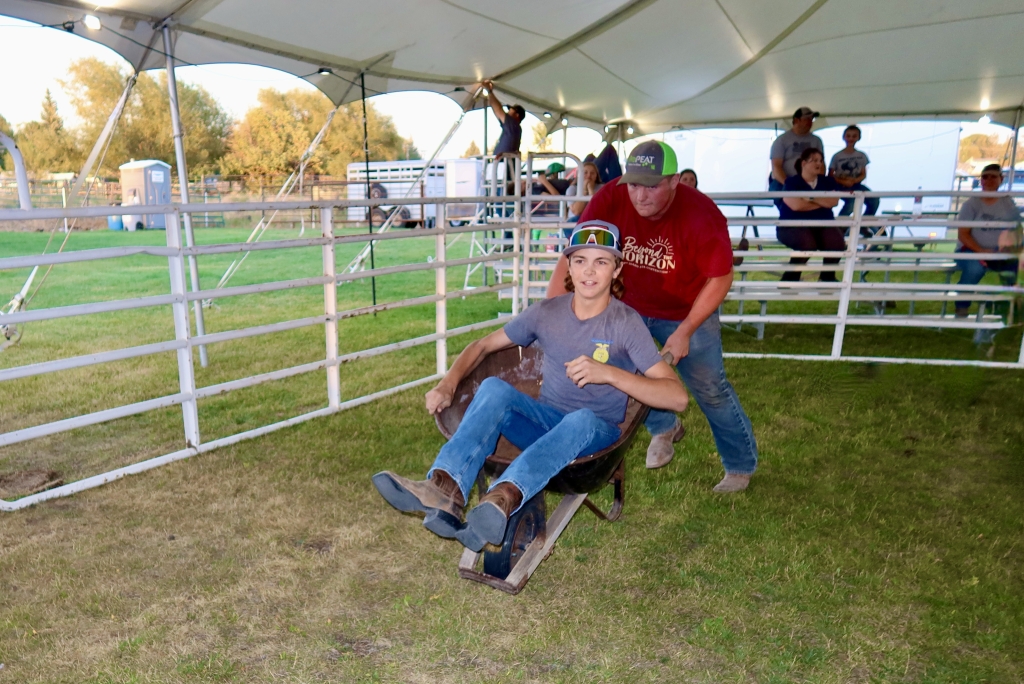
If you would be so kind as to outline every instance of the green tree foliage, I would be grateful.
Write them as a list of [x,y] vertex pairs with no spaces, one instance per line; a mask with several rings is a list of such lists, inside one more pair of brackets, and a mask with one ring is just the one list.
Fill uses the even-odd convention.
[[462,156],[464,158],[468,158],[481,155],[480,149],[475,141],[476,140],[472,140]]
[[1008,154],[1008,148],[1006,140],[997,135],[974,134],[963,138],[960,142],[958,161],[964,163],[972,159],[976,160],[991,159],[1002,161]]
[[[13,167],[13,161],[5,148],[0,152],[0,171],[14,168]],[[7,120],[0,114],[0,131],[12,138],[15,138],[13,129]]]
[[[145,73],[139,76],[111,142],[101,172],[109,174],[116,173],[117,167],[131,159],[158,159],[174,165],[175,161],[166,73],[155,77]],[[204,88],[178,81],[178,91],[186,158],[191,176],[216,171],[225,152],[231,128],[230,117]],[[119,66],[94,58],[86,58],[74,61],[69,68],[69,78],[60,82],[68,94],[82,124],[77,133],[84,149],[91,148],[120,97],[128,78],[128,72]]]
[[552,143],[551,139],[548,135],[546,124],[542,121],[538,121],[532,128],[533,138],[533,143],[532,147],[535,152],[548,152],[553,151]]
[[27,169],[37,173],[78,171],[80,163],[80,153],[75,135],[65,128],[63,119],[58,112],[56,103],[47,88],[42,106],[41,120],[27,123],[20,128],[18,139],[19,148],[22,152]]
[[[322,127],[334,105],[319,91],[295,90],[284,92],[273,89],[262,89],[258,95],[259,105],[249,110],[233,131],[230,142],[230,152],[225,156],[222,167],[225,173],[245,175],[254,177],[290,173],[298,167],[299,161],[310,143]],[[335,116],[326,136],[307,165],[307,172],[346,176],[348,163],[363,160],[362,103],[352,103],[341,108]],[[399,136],[391,118],[379,112],[369,101],[367,107],[369,149],[371,161],[421,158],[412,142]]]

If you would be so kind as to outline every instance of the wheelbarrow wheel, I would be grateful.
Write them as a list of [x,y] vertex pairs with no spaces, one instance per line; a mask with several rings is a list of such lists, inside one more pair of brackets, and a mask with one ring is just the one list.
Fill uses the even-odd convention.
[[544,536],[546,532],[546,515],[544,493],[540,492],[512,515],[506,528],[505,536],[500,551],[485,551],[483,567],[484,573],[504,580],[522,557],[526,549],[533,540],[539,536]]

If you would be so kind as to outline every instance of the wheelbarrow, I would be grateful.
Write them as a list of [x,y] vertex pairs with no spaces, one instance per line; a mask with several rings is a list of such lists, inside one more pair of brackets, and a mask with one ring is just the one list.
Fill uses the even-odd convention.
[[[460,576],[512,594],[519,594],[542,561],[550,555],[557,540],[577,511],[584,505],[602,520],[615,521],[621,514],[624,497],[624,456],[632,442],[636,431],[646,418],[650,408],[630,398],[624,420],[619,426],[622,434],[614,444],[595,453],[578,457],[550,481],[544,490],[526,502],[510,517],[501,549],[479,553],[465,549],[457,568]],[[514,347],[489,355],[458,384],[451,405],[436,415],[436,423],[441,433],[448,439],[454,434],[482,381],[491,375],[502,379],[529,396],[537,398],[540,392],[543,352],[535,346],[525,348]],[[501,437],[493,454],[487,458],[476,483],[479,492],[486,492],[486,477],[498,477],[521,451],[505,438]],[[613,487],[613,503],[607,512],[601,510],[588,496],[607,486]],[[546,516],[545,491],[564,495],[550,517]]]

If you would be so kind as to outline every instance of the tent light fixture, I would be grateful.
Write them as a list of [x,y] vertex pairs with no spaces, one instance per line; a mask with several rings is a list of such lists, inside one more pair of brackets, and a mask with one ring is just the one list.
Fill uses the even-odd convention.
[[485,97],[489,96],[489,92],[487,88],[483,88],[481,91],[481,95]]
[[62,29],[69,33],[73,33],[75,28],[75,21],[64,21],[61,25]]
[[610,128],[607,124],[605,127],[604,125],[604,132],[609,132]]
[[633,135],[632,134],[634,133],[634,129],[632,126],[628,126],[630,127],[627,127],[627,134]]
[[568,120],[568,119],[564,117],[562,118],[561,119],[561,125],[564,126],[568,126],[569,121]]
[[100,19],[94,15],[90,14],[86,14],[83,19],[83,22],[87,29],[95,31],[101,29],[102,25]]
[[547,119],[548,119],[552,118],[552,114],[549,112],[545,111],[543,114],[543,117]]
[[317,69],[317,74],[325,75],[329,75],[333,73],[332,72],[331,68],[325,67],[321,67]]

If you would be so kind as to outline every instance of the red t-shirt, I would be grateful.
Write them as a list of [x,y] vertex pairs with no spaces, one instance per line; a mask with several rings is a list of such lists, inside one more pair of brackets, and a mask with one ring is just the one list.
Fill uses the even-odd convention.
[[677,187],[672,205],[661,219],[654,221],[639,216],[629,199],[627,186],[609,183],[594,196],[581,216],[581,221],[597,219],[612,223],[620,229],[624,260],[622,277],[627,291],[623,301],[644,316],[680,321],[687,317],[694,301],[709,278],[727,275],[733,268],[733,255],[725,217],[712,200],[702,193],[681,183]]

